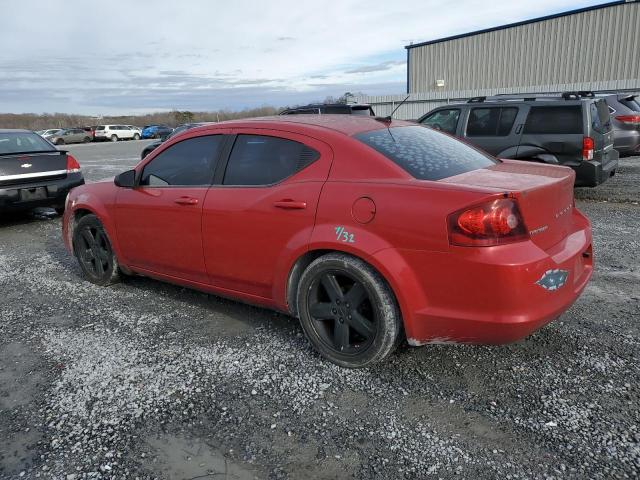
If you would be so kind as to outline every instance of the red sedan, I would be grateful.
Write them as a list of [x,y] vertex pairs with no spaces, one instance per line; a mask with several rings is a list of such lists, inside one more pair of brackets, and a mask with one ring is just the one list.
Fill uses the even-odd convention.
[[519,340],[563,313],[576,300],[592,275],[591,223],[575,208],[573,197],[573,169],[493,158],[445,134],[406,122],[337,115],[302,115],[229,122],[193,128],[164,143],[132,170],[120,174],[113,182],[94,183],[76,188],[68,195],[63,227],[66,246],[76,256],[87,279],[100,285],[111,284],[122,274],[143,275],[282,311],[298,317],[311,343],[326,358],[344,367],[362,367],[384,359],[405,337],[411,345],[447,342],[499,344]]

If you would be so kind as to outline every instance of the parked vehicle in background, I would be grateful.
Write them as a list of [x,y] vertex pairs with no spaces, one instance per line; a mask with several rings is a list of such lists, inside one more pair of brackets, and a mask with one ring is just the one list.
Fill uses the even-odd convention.
[[95,130],[95,140],[106,140],[114,142],[121,140],[137,140],[141,138],[140,132],[125,125],[98,125]]
[[88,133],[92,141],[94,140],[95,134],[95,130],[96,126],[83,126],[85,127],[81,127],[84,131]]
[[84,180],[80,166],[73,156],[64,151],[59,151],[50,143],[35,133],[27,130],[0,130],[0,211],[25,210],[40,206],[53,206],[60,214],[64,209],[66,195],[72,188],[83,184]]
[[142,130],[141,138],[146,139],[151,138],[164,139],[172,133],[173,129],[165,125],[147,125]]
[[620,94],[601,95],[608,105],[612,120],[614,139],[614,148],[624,155],[635,155],[640,154],[640,104],[638,95]]
[[91,141],[90,134],[81,128],[72,128],[70,129],[65,129],[59,130],[55,133],[44,137],[51,142],[56,145],[60,145],[78,143],[87,143]]
[[164,142],[184,131],[188,130],[195,127],[207,124],[206,122],[202,122],[198,123],[189,123],[180,125],[173,129],[172,133],[168,135],[165,139],[155,142],[151,143],[144,147],[143,151],[141,153],[141,159],[143,159],[150,153],[154,150]]
[[36,133],[43,137],[48,137],[60,131],[62,129],[49,129],[45,130],[41,130],[34,132]]
[[137,131],[140,135],[141,138],[142,130],[140,127],[132,125],[125,125],[131,129]]
[[303,106],[286,109],[279,114],[281,115],[304,114],[346,114],[370,116],[376,116],[371,106],[366,104],[311,104]]
[[576,171],[576,186],[597,186],[614,174],[618,164],[619,153],[614,149],[613,130],[608,108],[604,100],[596,98],[590,92],[566,92],[560,95],[548,95],[526,94],[474,98],[463,104],[452,104],[434,109],[418,120],[420,124],[457,136],[497,157],[532,161],[540,163],[569,166]]
[[450,342],[498,344],[517,341],[562,314],[577,299],[592,275],[592,235],[589,221],[575,208],[572,188],[575,174],[570,168],[506,160],[498,160],[450,136],[413,123],[342,115],[294,115],[210,124],[175,137],[114,180],[89,184],[71,191],[63,221],[63,236],[67,249],[75,254],[86,279],[101,286],[117,281],[121,272],[140,274],[265,306],[297,316],[312,345],[329,360],[344,367],[364,367],[384,359],[405,337],[411,345]]

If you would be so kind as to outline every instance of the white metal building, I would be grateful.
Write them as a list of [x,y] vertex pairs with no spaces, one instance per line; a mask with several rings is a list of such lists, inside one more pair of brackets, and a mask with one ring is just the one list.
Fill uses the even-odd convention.
[[[627,1],[612,2],[461,35],[439,39],[407,46],[407,92],[411,98],[393,115],[398,118],[415,119],[437,106],[478,96],[506,93],[581,91],[640,91],[640,1]],[[377,115],[387,115],[406,95],[356,97],[357,102],[373,104]]]

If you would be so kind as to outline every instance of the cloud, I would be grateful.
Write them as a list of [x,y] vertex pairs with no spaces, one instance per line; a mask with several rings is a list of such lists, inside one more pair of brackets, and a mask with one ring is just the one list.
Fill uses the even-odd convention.
[[396,66],[402,65],[406,65],[406,61],[395,61],[391,60],[372,65],[367,65],[348,70],[344,73],[350,74],[367,73],[383,71],[388,70]]
[[[126,4],[127,15],[99,15],[95,8],[86,8],[85,0],[20,0],[4,15],[0,38],[0,110],[7,112],[127,113],[140,110],[234,108],[266,104],[275,106],[323,99],[326,95],[338,96],[347,91],[360,91],[372,94],[399,93],[405,91],[405,44],[457,34],[587,5],[593,3],[577,0],[540,0],[534,3],[499,0],[488,4],[482,0],[461,0],[453,7],[434,0],[407,0],[403,2],[365,2],[361,0],[328,0],[321,2],[239,0],[223,3],[200,0],[190,0],[188,8],[179,8],[175,1],[156,0],[151,10],[146,2],[113,0],[112,4]],[[474,15],[460,16],[458,11],[473,11]],[[55,18],[56,28],[51,28],[51,18]]]

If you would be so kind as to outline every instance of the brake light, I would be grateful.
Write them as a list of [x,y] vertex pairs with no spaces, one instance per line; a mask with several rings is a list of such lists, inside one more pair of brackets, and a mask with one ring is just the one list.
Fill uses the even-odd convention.
[[640,115],[619,115],[614,118],[619,121],[626,124],[640,126]]
[[584,160],[592,160],[594,157],[594,140],[590,137],[585,137],[583,138],[583,142],[582,155]]
[[81,168],[79,164],[75,158],[71,155],[67,153],[67,163],[66,167],[67,173],[75,173],[80,172]]
[[461,246],[493,246],[525,240],[529,238],[522,216],[514,199],[501,198],[455,212],[448,217],[449,237],[450,244]]

